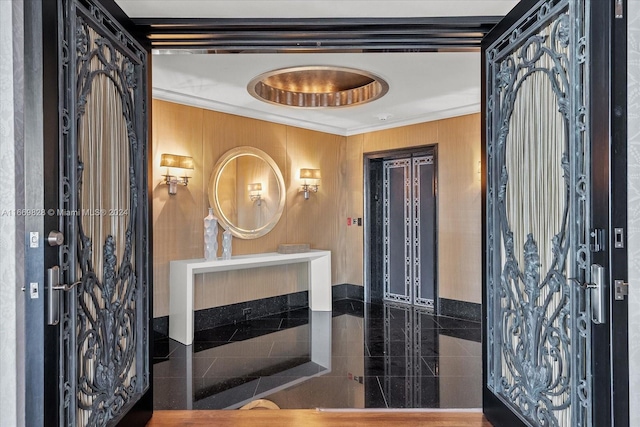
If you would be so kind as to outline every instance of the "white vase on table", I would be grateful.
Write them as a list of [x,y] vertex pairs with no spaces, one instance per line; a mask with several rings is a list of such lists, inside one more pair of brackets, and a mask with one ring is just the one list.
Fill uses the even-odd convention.
[[218,219],[214,216],[212,208],[209,208],[209,212],[208,216],[204,218],[204,255],[205,259],[209,261],[217,259],[218,241],[217,243],[218,227]]
[[226,229],[223,233],[222,248],[222,257],[220,257],[224,260],[228,260],[231,259],[232,247],[232,235],[230,231]]

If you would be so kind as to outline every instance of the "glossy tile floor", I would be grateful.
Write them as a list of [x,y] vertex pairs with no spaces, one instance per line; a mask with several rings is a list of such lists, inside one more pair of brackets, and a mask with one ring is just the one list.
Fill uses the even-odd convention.
[[321,408],[478,408],[482,406],[482,390],[481,331],[479,323],[432,315],[420,309],[387,304],[368,304],[352,300],[335,301],[333,313],[313,312],[303,309],[204,331],[196,332],[193,346],[185,346],[167,338],[155,340],[154,377],[154,409],[212,409],[237,408],[254,399],[267,397],[284,409]]

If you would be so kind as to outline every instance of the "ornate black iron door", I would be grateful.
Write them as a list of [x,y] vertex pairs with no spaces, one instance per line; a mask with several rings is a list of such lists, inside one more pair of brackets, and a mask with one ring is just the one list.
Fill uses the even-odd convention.
[[591,426],[592,397],[590,363],[591,315],[588,311],[589,296],[583,284],[593,281],[591,259],[589,247],[590,195],[589,78],[589,0],[524,0],[509,17],[510,25],[489,36],[483,47],[486,96],[486,249],[485,302],[486,308],[485,372],[487,401],[494,401],[511,411],[522,424],[532,426]]
[[[59,249],[58,266],[49,271],[53,310],[49,314],[49,324],[58,324],[59,337],[58,386],[58,426],[104,426],[117,424],[142,398],[150,395],[149,325],[150,307],[148,219],[147,204],[147,53],[109,12],[96,0],[58,0],[59,113],[59,227],[66,239]],[[62,286],[54,287],[58,275]],[[61,315],[55,315],[56,300]]]

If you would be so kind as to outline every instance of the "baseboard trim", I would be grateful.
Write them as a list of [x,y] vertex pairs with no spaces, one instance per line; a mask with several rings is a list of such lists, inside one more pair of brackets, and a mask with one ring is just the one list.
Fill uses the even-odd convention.
[[[301,292],[266,298],[195,311],[194,316],[194,331],[198,331],[235,323],[246,320],[263,317],[297,309],[308,307],[308,291]],[[350,284],[340,284],[332,286],[332,300],[337,301],[348,299],[360,301],[364,301],[364,287]],[[153,329],[157,339],[168,336],[169,326],[169,315],[153,318]],[[245,315],[245,309],[249,309],[250,313]]]
[[201,310],[197,310],[194,315],[194,331],[204,330],[248,320],[267,316],[297,309],[308,307],[308,290],[299,292],[249,301]]
[[482,318],[482,311],[481,304],[443,298],[439,298],[439,307],[438,314],[442,316],[457,318],[467,320],[471,320],[477,322],[481,322]]
[[336,301],[344,299],[350,299],[360,301],[364,301],[364,288],[365,287],[351,284],[344,283],[346,284],[340,284],[332,286],[332,300]]

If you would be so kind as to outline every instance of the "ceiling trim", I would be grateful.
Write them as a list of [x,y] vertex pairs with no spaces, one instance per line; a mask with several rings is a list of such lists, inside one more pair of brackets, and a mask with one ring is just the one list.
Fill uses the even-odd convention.
[[461,116],[480,112],[481,108],[480,103],[475,103],[463,106],[399,120],[382,121],[378,124],[351,128],[347,129],[303,120],[298,118],[294,119],[271,112],[265,112],[229,104],[163,89],[153,88],[152,95],[154,99],[162,100],[224,113],[236,115],[295,127],[342,136],[350,136],[427,122]]
[[500,20],[501,16],[460,16],[456,17],[386,18],[286,18],[272,19],[254,18],[250,19],[228,18],[134,18],[134,22],[147,36],[153,49],[177,49],[205,51],[209,53],[306,52],[418,52],[479,50],[481,40]]

